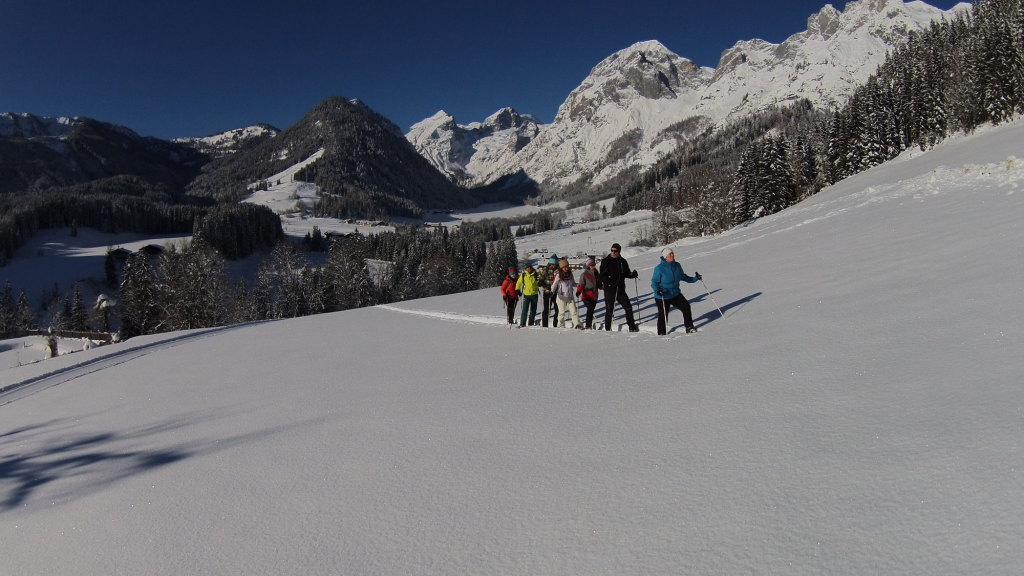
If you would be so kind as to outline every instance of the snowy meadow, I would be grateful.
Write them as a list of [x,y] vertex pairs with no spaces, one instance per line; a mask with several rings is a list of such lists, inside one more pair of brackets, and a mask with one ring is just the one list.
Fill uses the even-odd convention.
[[[139,338],[0,371],[0,574],[26,574],[1019,574],[1024,566],[1024,229],[1024,121],[950,139],[928,152],[917,150],[832,186],[804,202],[716,237],[680,240],[672,246],[687,273],[701,272],[708,285],[684,284],[700,333],[686,336],[679,311],[669,313],[670,334],[657,337],[649,279],[662,247],[623,251],[641,278],[629,286],[642,331],[628,334],[619,311],[613,332],[506,328],[497,289],[295,319]],[[635,221],[576,233],[563,229],[521,240],[521,257],[535,250],[604,253],[613,241],[626,245]]]

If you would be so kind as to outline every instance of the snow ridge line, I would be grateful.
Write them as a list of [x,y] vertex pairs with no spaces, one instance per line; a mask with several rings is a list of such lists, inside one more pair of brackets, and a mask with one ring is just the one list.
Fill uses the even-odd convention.
[[[252,323],[219,327],[193,332],[143,345],[132,347],[68,366],[15,383],[0,387],[0,406],[11,403],[19,399],[76,379],[83,376],[122,364],[157,351],[168,349],[195,340],[208,337],[220,332],[235,329]],[[21,394],[14,394],[20,390]]]

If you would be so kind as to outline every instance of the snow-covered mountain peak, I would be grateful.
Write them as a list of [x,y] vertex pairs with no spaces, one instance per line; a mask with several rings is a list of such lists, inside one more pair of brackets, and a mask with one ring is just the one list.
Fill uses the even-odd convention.
[[[596,184],[612,177],[628,166],[650,167],[689,136],[677,129],[685,120],[689,126],[714,126],[775,106],[806,99],[822,109],[842,104],[877,68],[893,48],[904,41],[910,31],[927,28],[933,21],[970,7],[965,2],[946,12],[920,1],[884,0],[856,0],[846,3],[842,13],[830,4],[808,18],[808,28],[778,44],[759,39],[740,41],[722,53],[717,69],[703,68],[673,52],[656,40],[638,42],[603,59],[564,101],[551,124],[543,126],[535,138],[518,138],[514,147],[503,146],[501,155],[485,146],[487,161],[476,148],[455,149],[444,131],[415,130],[407,136],[421,153],[459,182],[479,185],[521,170],[536,182],[555,187],[570,184],[589,174]],[[436,126],[440,124],[435,117],[423,122]],[[452,157],[458,157],[457,170],[452,170]],[[487,123],[469,125],[477,130]]]
[[525,122],[530,122],[537,123],[536,118],[531,115],[524,115],[519,113],[514,109],[510,107],[506,107],[486,118],[482,125],[496,131],[519,127]]
[[406,137],[411,143],[419,149],[421,145],[425,145],[429,143],[431,139],[436,139],[441,137],[443,132],[453,130],[457,125],[454,117],[444,110],[440,110],[432,116],[412,125]]
[[177,138],[172,141],[187,144],[198,150],[215,155],[227,155],[235,152],[254,140],[276,136],[279,130],[267,124],[259,124],[218,133],[203,137],[197,137]]
[[559,109],[554,122],[588,120],[594,117],[596,110],[607,102],[626,105],[638,98],[653,100],[665,98],[673,99],[678,97],[680,92],[704,84],[708,72],[691,61],[672,52],[659,42],[654,40],[637,43],[610,56],[593,68],[587,78],[569,96]]
[[6,112],[0,114],[0,137],[37,138],[43,137],[54,138],[62,138],[70,132],[75,124],[82,119],[75,117],[42,117],[26,113],[14,113]]
[[830,4],[826,4],[821,11],[808,18],[807,28],[807,32],[812,35],[818,35],[826,40],[833,35],[839,30],[839,21],[842,14]]

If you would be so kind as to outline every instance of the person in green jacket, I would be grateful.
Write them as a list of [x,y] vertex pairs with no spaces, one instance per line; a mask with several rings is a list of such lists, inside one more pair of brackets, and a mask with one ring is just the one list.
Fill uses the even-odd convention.
[[539,288],[537,276],[532,265],[528,264],[525,270],[516,283],[516,291],[523,295],[523,304],[520,321],[520,327],[531,326],[535,324],[535,316],[537,308]]

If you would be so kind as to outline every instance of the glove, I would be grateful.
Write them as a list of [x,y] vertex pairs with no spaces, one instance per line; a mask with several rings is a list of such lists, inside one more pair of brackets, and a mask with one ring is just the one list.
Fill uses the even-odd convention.
[[635,270],[633,270],[631,276],[629,277],[634,279],[638,278],[638,272]]
[[657,294],[659,296],[663,296],[663,289],[659,288],[658,287]]
[[698,281],[702,280],[702,277],[700,273],[699,272],[695,272],[695,277]]

